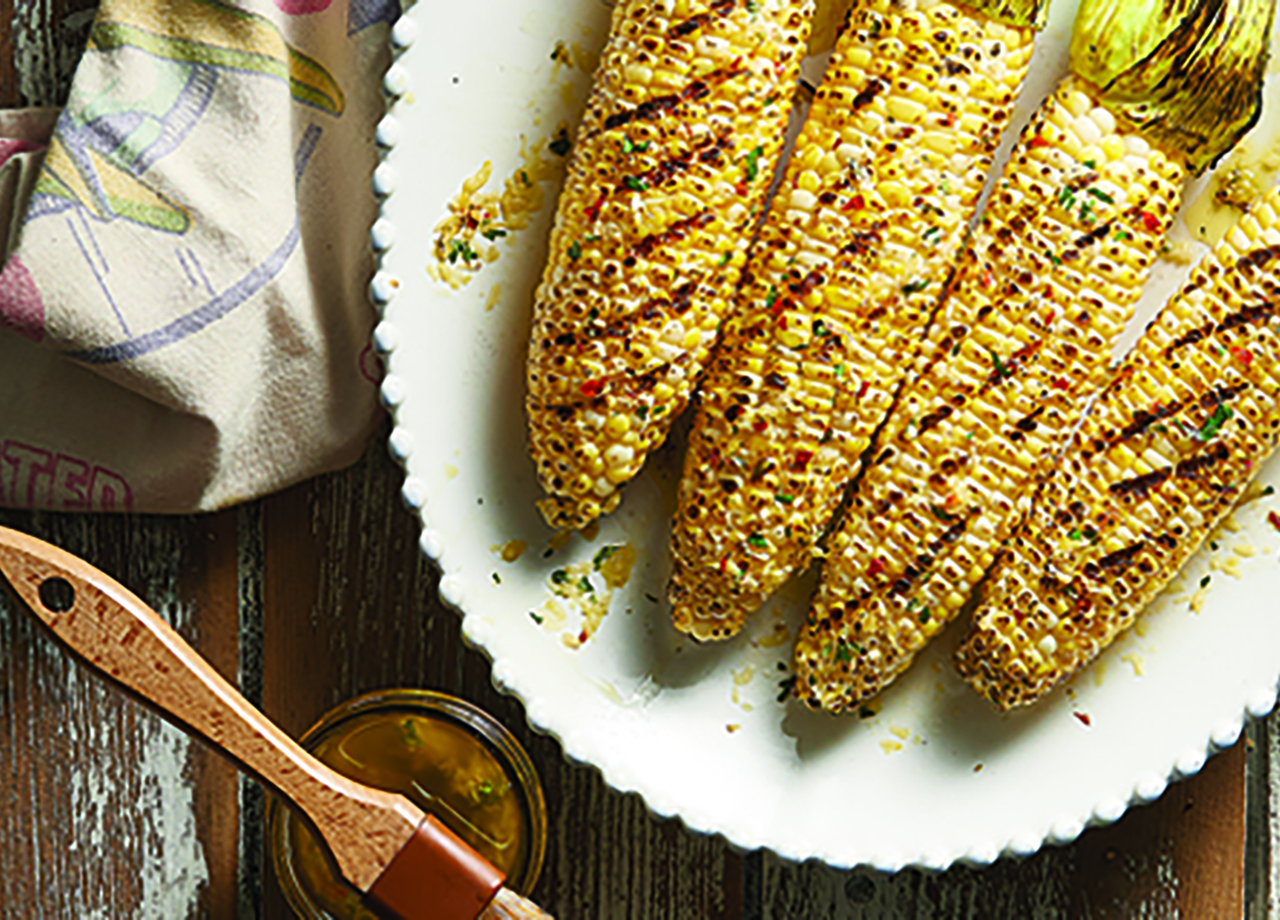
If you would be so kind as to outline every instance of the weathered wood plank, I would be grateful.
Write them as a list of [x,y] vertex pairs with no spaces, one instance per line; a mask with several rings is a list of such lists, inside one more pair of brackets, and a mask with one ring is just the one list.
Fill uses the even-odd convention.
[[[64,654],[7,591],[0,598],[0,781],[5,793],[0,814],[0,904],[22,916],[67,917],[233,917],[237,817],[235,770]],[[225,675],[235,677],[234,516],[191,518],[92,517],[0,511],[0,523],[47,539],[107,571],[148,602]]]
[[[653,820],[638,799],[608,790],[595,771],[566,763],[557,744],[528,730],[520,704],[493,689],[486,660],[461,642],[459,617],[439,604],[436,573],[417,548],[418,523],[400,504],[401,471],[384,455],[385,431],[356,468],[321,478],[265,500],[264,710],[291,732],[300,733],[328,708],[356,694],[380,687],[409,686],[446,690],[478,704],[508,725],[530,752],[543,780],[548,804],[550,839],[546,868],[533,896],[558,916],[606,918],[691,917],[731,920],[741,916],[741,860],[724,842],[690,834],[677,823]],[[288,916],[273,881],[264,896],[266,918]]]
[[1198,776],[1171,786],[1157,802],[1132,809],[1114,825],[1091,829],[1069,846],[1047,848],[1024,860],[1003,860],[982,869],[959,866],[939,874],[909,870],[890,876],[863,869],[846,873],[813,864],[794,866],[770,856],[756,857],[748,872],[759,872],[760,920],[798,917],[835,920],[966,918],[1089,918],[1093,920],[1127,920],[1131,918],[1238,918],[1244,914],[1244,772],[1246,749],[1244,742],[1212,759]]

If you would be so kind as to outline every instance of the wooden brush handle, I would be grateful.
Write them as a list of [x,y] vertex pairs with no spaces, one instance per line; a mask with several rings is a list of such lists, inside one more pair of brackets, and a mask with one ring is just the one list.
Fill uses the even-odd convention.
[[327,842],[345,878],[364,893],[414,834],[425,817],[423,812],[402,796],[381,792],[354,783],[316,760],[260,713],[186,644],[168,624],[131,592],[95,568],[46,542],[0,527],[0,570],[22,599],[61,642],[107,676],[134,692],[188,731],[200,735],[224,751],[304,812]]

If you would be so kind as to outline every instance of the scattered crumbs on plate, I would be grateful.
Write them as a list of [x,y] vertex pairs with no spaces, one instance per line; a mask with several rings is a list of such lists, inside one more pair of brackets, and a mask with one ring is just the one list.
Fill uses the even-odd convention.
[[1239,523],[1236,519],[1234,513],[1227,516],[1222,522],[1219,529],[1226,532],[1234,534],[1239,532],[1241,528]]
[[1144,668],[1145,660],[1144,656],[1136,652],[1132,652],[1121,656],[1121,660],[1129,664],[1132,668],[1134,672],[1134,676],[1140,678],[1144,676]]
[[1073,711],[1072,715],[1083,725],[1086,727],[1091,727],[1092,722],[1090,717],[1087,713],[1079,711]]
[[573,531],[567,530],[560,530],[555,533],[549,541],[546,549],[543,554],[543,558],[549,558],[551,555],[567,546],[572,539],[573,535]]
[[446,479],[451,480],[455,478],[459,475],[459,468],[452,463],[444,465],[444,472]]
[[554,629],[560,629],[568,623],[571,611],[577,613],[580,624],[576,630],[570,626],[562,635],[562,642],[567,648],[576,649],[586,644],[598,630],[609,612],[615,591],[627,584],[636,560],[635,550],[628,543],[603,547],[590,559],[573,563],[553,571],[548,578],[547,584],[553,596],[546,601],[543,608],[561,613]]
[[740,708],[745,712],[750,712],[754,711],[754,705],[745,701],[740,704]]
[[528,545],[524,540],[514,539],[497,547],[491,547],[491,550],[497,552],[503,562],[509,563],[513,563],[518,560],[528,547]]
[[1150,628],[1148,619],[1140,614],[1135,621],[1133,625],[1133,631],[1137,636],[1145,638],[1148,633]]
[[485,305],[485,312],[491,311],[496,307],[500,300],[502,295],[502,283],[495,283],[490,289],[486,298]]
[[779,616],[773,623],[772,630],[764,636],[754,641],[755,645],[761,648],[770,649],[779,647],[788,643],[791,637],[785,621]]
[[588,76],[593,76],[599,64],[600,56],[599,52],[583,46],[576,42],[569,43],[561,39],[556,42],[550,56],[556,68],[560,67],[575,68]]
[[911,734],[910,729],[900,726],[890,726],[889,730],[892,735],[901,740],[907,740]]
[[979,773],[983,771],[984,767],[983,763],[979,762],[974,765],[973,770],[974,773]]
[[886,755],[891,755],[903,750],[904,746],[900,741],[892,740],[884,740],[880,742],[880,746]]
[[1237,579],[1242,578],[1241,561],[1241,557],[1237,555],[1232,555],[1225,558],[1221,563],[1219,567],[1224,574]]
[[1257,555],[1258,551],[1256,547],[1249,543],[1241,543],[1233,547],[1233,552],[1238,556],[1244,558],[1251,558]]
[[599,533],[599,520],[595,519],[579,530],[578,532],[586,542],[593,542],[597,537]]
[[546,194],[540,183],[556,178],[563,169],[563,159],[553,156],[545,157],[546,141],[529,146],[526,138],[520,137],[520,163],[504,181],[502,192],[486,188],[492,176],[492,161],[487,160],[470,176],[464,180],[458,193],[449,200],[447,213],[434,227],[433,260],[426,265],[426,272],[435,280],[457,290],[468,284],[484,266],[497,260],[500,253],[499,242],[511,234],[527,228],[535,215],[546,204]]
[[935,673],[942,673],[943,669],[943,666],[941,662],[936,660],[930,662],[931,667]]
[[730,723],[725,725],[727,733],[731,734],[735,733],[740,730],[742,726],[737,723]]
[[946,688],[945,684],[940,681],[935,683],[935,691],[941,695],[946,693]]
[[1068,686],[1065,690],[1065,694],[1068,699],[1074,701],[1077,695],[1074,687]]
[[739,705],[748,712],[750,704],[741,699],[741,689],[747,685],[753,680],[756,670],[754,665],[748,664],[737,670],[731,670],[733,686],[731,696],[732,701],[735,705]]
[[1198,614],[1203,610],[1211,583],[1211,576],[1205,575],[1200,581],[1197,590],[1189,597],[1188,606],[1193,613]]
[[1108,668],[1108,663],[1104,660],[1095,660],[1092,669],[1092,679],[1095,686],[1102,686],[1105,679]]

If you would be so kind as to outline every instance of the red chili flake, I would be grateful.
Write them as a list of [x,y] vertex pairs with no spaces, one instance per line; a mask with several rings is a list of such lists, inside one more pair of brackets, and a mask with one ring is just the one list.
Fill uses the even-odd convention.
[[872,576],[878,575],[884,572],[885,568],[885,563],[883,559],[879,557],[873,559],[868,567],[868,574]]
[[954,126],[957,120],[955,113],[949,112],[941,118],[941,124],[945,127],[950,127]]
[[989,290],[995,287],[995,282],[994,276],[989,268],[988,269],[984,269],[982,277],[982,284],[984,288]]
[[725,574],[727,568],[728,556],[729,555],[725,555],[721,560],[719,566],[719,574]]
[[1052,309],[1048,309],[1042,316],[1042,320],[1045,325],[1048,325],[1052,323],[1056,317],[1056,310]]
[[1030,149],[1036,149],[1050,146],[1050,142],[1041,136],[1037,135],[1030,140],[1028,144]]
[[1268,512],[1267,519],[1268,522],[1275,530],[1280,531],[1280,513],[1278,513],[1274,510]]
[[865,199],[860,193],[852,198],[843,206],[843,210],[862,210],[865,206]]
[[1086,713],[1076,711],[1072,713],[1081,723],[1087,727],[1091,726],[1091,717]]
[[813,451],[807,450],[800,450],[796,452],[794,459],[794,465],[801,470],[805,469],[814,456]]
[[1053,381],[1051,385],[1056,389],[1065,391],[1070,389],[1070,382],[1065,378],[1060,376]]
[[585,628],[579,633],[578,640],[579,644],[584,644],[589,640],[589,635]]
[[855,398],[857,399],[861,399],[865,396],[869,389],[869,381],[865,380],[861,383]]
[[597,378],[583,383],[580,388],[583,395],[589,398],[595,398],[601,395],[604,389],[605,381],[601,378]]
[[1251,351],[1247,348],[1236,346],[1229,349],[1234,358],[1247,366],[1251,365],[1254,357]]
[[605,195],[601,195],[594,204],[589,207],[585,213],[586,221],[593,222],[598,219],[601,209],[606,199]]
[[1142,211],[1139,215],[1146,230],[1153,233],[1158,232],[1162,226],[1162,222],[1158,216],[1151,212],[1147,211]]
[[718,449],[713,449],[709,457],[709,464],[714,468],[718,467],[721,461],[721,456]]
[[766,421],[762,418],[756,418],[752,424],[752,430],[757,433],[760,433],[766,430],[768,426]]

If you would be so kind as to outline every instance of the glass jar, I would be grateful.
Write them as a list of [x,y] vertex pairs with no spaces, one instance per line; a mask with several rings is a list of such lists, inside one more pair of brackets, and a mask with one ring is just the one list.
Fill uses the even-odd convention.
[[[302,746],[334,770],[365,785],[403,794],[426,812],[434,815],[506,875],[505,888],[526,896],[538,879],[545,851],[547,825],[543,792],[531,760],[512,734],[488,714],[461,699],[433,691],[398,689],[373,692],[349,701],[328,713],[299,740]],[[328,857],[305,824],[275,797],[269,799],[266,822],[274,866],[283,894],[296,914],[306,920],[377,920],[361,903],[359,895],[337,876]]]

